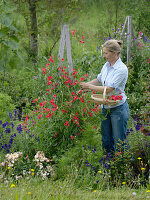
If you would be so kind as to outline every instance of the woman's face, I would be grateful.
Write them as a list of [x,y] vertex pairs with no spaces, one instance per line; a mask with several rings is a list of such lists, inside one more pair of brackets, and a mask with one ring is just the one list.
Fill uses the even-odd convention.
[[111,52],[107,49],[109,48],[104,47],[103,50],[103,57],[110,63],[114,62],[114,60],[116,60],[117,53],[115,52]]

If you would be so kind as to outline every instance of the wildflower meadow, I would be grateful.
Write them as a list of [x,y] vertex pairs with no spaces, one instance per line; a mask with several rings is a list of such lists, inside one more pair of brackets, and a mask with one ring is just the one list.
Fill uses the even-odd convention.
[[[112,39],[120,39],[127,11],[136,15],[133,10],[129,11],[124,4],[123,11],[124,18],[120,17],[116,25],[110,24],[106,27],[95,18],[105,11],[98,7],[98,1],[78,2],[70,1],[65,8],[66,14],[64,19],[69,25],[69,31],[73,66],[69,66],[66,50],[63,57],[58,57],[58,50],[62,47],[59,45],[61,30],[60,17],[63,12],[56,1],[53,6],[53,14],[47,11],[40,17],[37,8],[38,24],[38,53],[29,51],[28,41],[33,48],[32,42],[23,34],[34,32],[33,26],[29,27],[29,19],[27,13],[27,2],[22,4],[18,0],[17,5],[20,9],[20,20],[16,17],[13,1],[9,0],[11,7],[7,8],[8,4],[3,2],[0,6],[4,20],[0,19],[1,28],[0,35],[1,43],[5,59],[0,61],[0,176],[0,199],[98,199],[150,199],[150,89],[149,85],[150,75],[150,57],[149,53],[150,45],[150,37],[147,32],[147,25],[139,26],[135,19],[135,31],[131,47],[131,60],[127,64],[127,53],[128,33],[123,34],[123,50],[121,58],[128,68],[129,74],[128,81],[125,89],[130,110],[130,117],[128,122],[126,135],[129,148],[123,151],[121,141],[114,155],[103,153],[101,138],[101,120],[106,118],[101,113],[101,106],[90,97],[97,93],[93,90],[82,90],[79,83],[88,81],[97,76],[105,62],[102,53],[102,46],[105,41]],[[106,101],[118,101],[122,99],[122,94],[113,94],[112,96],[106,95]],[[75,18],[76,14],[70,15],[70,4],[78,13],[79,19]],[[50,33],[46,32],[49,23],[53,28]],[[42,9],[44,5],[39,2],[36,6]],[[111,1],[101,3],[104,8]],[[112,3],[113,9],[117,11],[116,4]],[[92,19],[86,20],[86,14]],[[26,30],[21,24],[26,23]],[[48,2],[46,8],[50,10]],[[51,23],[43,20],[51,20]],[[32,39],[36,36],[31,34]],[[73,68],[70,74],[70,67]],[[91,5],[91,10],[87,6]],[[141,4],[137,6],[145,6]],[[51,40],[47,39],[51,36]]]

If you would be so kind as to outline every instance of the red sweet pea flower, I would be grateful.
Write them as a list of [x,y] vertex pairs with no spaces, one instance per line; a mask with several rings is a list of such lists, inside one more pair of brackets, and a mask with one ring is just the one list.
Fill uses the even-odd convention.
[[49,82],[52,78],[53,80],[53,77],[52,76],[48,76],[47,78]]
[[50,117],[54,114],[50,112],[49,113],[46,117],[47,118],[52,118]]
[[63,113],[67,113],[67,110],[62,110]]
[[85,80],[85,78],[81,77],[80,80],[81,81]]
[[74,138],[71,134],[71,138],[73,141]]
[[80,40],[79,42],[83,44],[86,43],[84,41]]
[[69,126],[69,121],[67,121],[63,124],[66,126]]
[[74,31],[73,29],[72,34],[75,35],[75,30]]
[[85,39],[82,35],[82,39],[84,40]]
[[90,112],[89,111],[89,116],[92,117],[92,113]]
[[54,63],[54,60],[52,58],[52,54],[49,60],[50,62]]
[[48,81],[47,83],[48,85],[52,84],[52,81]]
[[33,100],[32,103],[36,102],[34,101],[38,101],[38,100],[37,98]]
[[39,114],[38,118],[39,120],[42,116],[42,114]]
[[45,74],[47,70],[46,69],[46,68],[41,69],[43,70],[43,74]]
[[64,59],[64,58],[62,58],[61,60],[63,63]]
[[89,74],[85,74],[86,78],[88,75]]

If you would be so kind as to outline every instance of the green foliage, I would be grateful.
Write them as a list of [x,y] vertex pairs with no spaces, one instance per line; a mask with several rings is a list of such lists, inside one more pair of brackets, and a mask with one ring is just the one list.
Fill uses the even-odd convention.
[[9,112],[12,112],[15,108],[15,106],[12,102],[11,96],[6,95],[8,94],[0,93],[0,120],[2,120],[4,122],[8,120],[9,118]]
[[31,101],[34,97],[38,97],[41,93],[42,87],[40,84],[40,76],[39,79],[38,77],[38,73],[33,71],[32,72],[22,67],[21,71],[14,70],[13,73],[9,73],[9,72],[4,73],[0,72],[0,82],[1,88],[0,88],[2,92],[10,96],[11,96],[13,103],[17,106],[21,106],[21,105],[25,100],[27,107],[31,107]]
[[148,138],[141,133],[140,131],[136,131],[134,127],[130,122],[128,125],[129,129],[127,138],[129,143],[130,149],[123,152],[116,152],[114,156],[110,155],[104,155],[101,149],[101,140],[100,129],[94,130],[92,126],[89,125],[87,129],[83,138],[77,143],[75,148],[71,149],[65,153],[62,157],[55,160],[57,168],[57,174],[58,178],[63,178],[70,177],[74,180],[74,184],[78,187],[90,187],[94,190],[95,189],[104,189],[114,187],[120,187],[126,185],[129,187],[139,188],[141,185],[145,185],[149,183],[148,175],[149,165],[149,145]]
[[128,101],[130,105],[131,110],[133,115],[140,114],[141,110],[146,106],[144,105],[148,106],[149,100],[149,90],[148,86],[149,78],[149,57],[148,52],[149,54],[148,46],[148,42],[144,42],[140,41],[138,43],[137,49],[134,51],[132,59],[128,66],[129,70],[129,76],[126,89],[127,95],[129,99]]

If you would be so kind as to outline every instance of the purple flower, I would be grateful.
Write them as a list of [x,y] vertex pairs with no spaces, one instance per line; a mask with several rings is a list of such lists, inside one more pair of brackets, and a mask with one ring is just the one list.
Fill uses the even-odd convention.
[[2,124],[2,120],[0,120],[0,124]]
[[100,46],[98,46],[97,49],[98,52],[100,50]]

